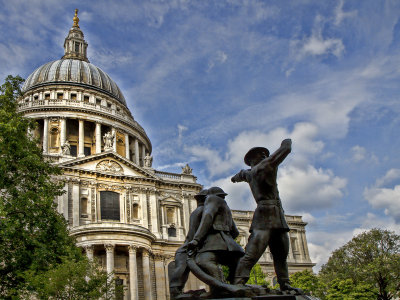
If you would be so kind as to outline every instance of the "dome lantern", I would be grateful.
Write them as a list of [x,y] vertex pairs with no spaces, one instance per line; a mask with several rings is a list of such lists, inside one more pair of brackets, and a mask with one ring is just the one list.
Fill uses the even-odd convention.
[[88,44],[84,39],[84,35],[79,26],[78,9],[75,9],[75,14],[73,20],[73,25],[70,30],[66,38],[65,37],[64,47],[65,55],[61,58],[65,59],[69,58],[76,59],[84,61],[89,62],[87,55],[87,50]]

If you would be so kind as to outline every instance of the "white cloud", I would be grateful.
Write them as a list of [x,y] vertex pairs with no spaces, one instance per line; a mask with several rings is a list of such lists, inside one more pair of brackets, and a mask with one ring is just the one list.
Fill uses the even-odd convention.
[[281,169],[278,182],[281,196],[289,213],[292,211],[310,211],[333,206],[339,200],[343,197],[345,188],[347,183],[346,179],[335,176],[331,170],[316,169],[313,165],[308,165],[306,169],[302,169],[290,166]]
[[352,159],[354,162],[358,162],[364,160],[366,158],[366,154],[367,152],[365,148],[358,145],[355,146],[351,148],[352,155]]
[[312,31],[312,35],[303,41],[303,44],[300,55],[316,55],[332,54],[336,56],[336,57],[340,57],[344,50],[344,45],[340,39],[332,38],[324,38],[322,34],[323,25],[325,21],[322,16],[318,15],[315,20],[315,23]]
[[364,191],[364,196],[367,201],[371,204],[373,208],[378,209],[383,209],[386,215],[390,216],[394,218],[395,222],[400,224],[400,185],[397,185],[393,188],[376,188],[378,187],[366,188]]
[[198,145],[187,147],[184,149],[196,158],[195,160],[206,161],[207,167],[211,177],[223,174],[228,171],[236,169],[244,166],[243,158],[249,149],[256,146],[263,146],[268,148],[271,153],[280,147],[281,141],[285,138],[291,138],[293,141],[293,153],[296,153],[296,160],[293,162],[297,165],[305,165],[309,157],[318,153],[322,150],[324,145],[322,141],[314,141],[318,134],[318,130],[316,126],[310,123],[296,123],[291,133],[285,128],[279,127],[266,133],[257,130],[251,131],[244,131],[240,133],[234,138],[228,141],[226,154],[222,155],[216,150],[212,150],[206,147]]
[[174,168],[182,167],[186,165],[186,163],[182,162],[176,162],[176,163],[164,165],[158,166],[156,166],[157,171],[158,170],[163,170],[167,169],[167,170],[172,168],[176,169]]
[[344,46],[341,40],[332,38],[324,39],[321,33],[315,33],[306,40],[301,51],[305,54],[316,55],[321,55],[331,53],[337,57],[340,57],[344,50]]
[[341,39],[337,38],[325,38],[323,35],[323,27],[327,20],[320,15],[317,15],[314,24],[311,35],[302,39],[295,39],[291,40],[290,45],[292,56],[294,56],[295,60],[299,61],[307,56],[320,56],[327,55],[331,54],[339,58],[341,57],[345,49],[344,45]]
[[354,228],[346,230],[336,230],[343,227],[339,225],[335,221],[346,222],[350,219],[354,220],[356,218],[351,214],[343,216],[333,216],[331,221],[325,218],[320,218],[309,225],[312,226],[317,225],[322,222],[333,224],[337,226],[331,226],[332,229],[337,229],[333,232],[329,232],[318,230],[307,229],[307,238],[311,260],[316,264],[314,271],[319,271],[322,265],[326,263],[334,250],[339,248],[351,240],[352,238],[361,233],[369,230],[373,228],[377,228],[390,230],[400,234],[400,225],[393,222],[394,221],[383,218],[371,213],[366,213],[368,214],[358,216],[356,222],[360,222]]
[[362,218],[362,222],[359,227],[353,229],[353,236],[357,235],[361,233],[369,230],[373,228],[378,228],[393,231],[397,233],[398,234],[400,234],[400,224],[396,224],[393,220],[388,220],[388,218],[383,218],[369,212]]
[[178,129],[178,143],[181,143],[182,142],[183,134],[187,129],[188,131],[188,127],[187,127],[183,125],[179,124],[177,125]]
[[215,66],[217,63],[220,64],[224,64],[228,58],[228,56],[225,52],[218,50],[215,56],[210,59],[208,63],[208,65],[207,72],[211,71]]
[[254,199],[251,194],[248,184],[246,183],[233,184],[230,179],[230,177],[219,179],[211,183],[211,186],[218,186],[222,188],[228,195],[226,198],[227,203],[231,209],[244,210],[255,210],[256,206],[256,203]]
[[377,179],[375,185],[369,188],[364,188],[364,198],[370,203],[373,208],[378,209],[383,209],[385,214],[393,218],[396,223],[400,225],[400,184],[398,184],[393,187],[384,187],[387,185],[400,178],[400,169],[390,169],[383,177]]
[[314,271],[319,271],[322,265],[326,263],[334,250],[335,250],[342,246],[350,240],[353,236],[353,231],[324,232],[326,231],[308,231],[307,234],[308,244],[311,261],[315,263]]
[[391,183],[395,180],[400,178],[400,169],[391,169],[381,178],[377,179],[376,184],[377,187],[381,187]]
[[[318,130],[314,124],[304,122],[295,124],[292,133],[280,127],[265,133],[258,131],[248,131],[242,132],[233,139],[228,142],[226,154],[222,155],[216,150],[201,146],[194,146],[185,148],[197,161],[205,161],[210,177],[215,179],[214,184],[221,184],[226,190],[231,190],[232,202],[236,205],[254,202],[247,183],[231,183],[230,177],[244,167],[243,158],[244,154],[253,146],[267,146],[272,152],[278,149],[283,138],[291,138],[293,142],[292,153],[287,159],[291,161],[280,168],[278,180],[280,193],[283,200],[285,209],[290,213],[296,213],[324,208],[332,206],[343,197],[347,181],[346,179],[335,176],[332,171],[314,167],[310,162],[322,152],[324,145],[322,141],[317,140]],[[232,173],[219,179],[218,177],[229,172]]]
[[351,18],[357,16],[357,12],[356,10],[350,11],[347,12],[343,11],[344,0],[340,0],[337,7],[335,9],[335,19],[334,23],[335,25],[339,25],[345,18]]

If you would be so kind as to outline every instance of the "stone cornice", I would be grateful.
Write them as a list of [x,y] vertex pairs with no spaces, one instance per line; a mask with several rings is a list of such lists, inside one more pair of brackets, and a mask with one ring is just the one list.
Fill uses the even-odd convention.
[[106,226],[109,225],[115,225],[111,223],[107,224],[108,223],[92,223],[90,224],[73,227],[70,230],[70,235],[75,237],[84,236],[86,237],[91,234],[95,234],[100,235],[109,233],[120,234],[125,233],[131,235],[138,235],[144,237],[152,242],[156,240],[156,236],[144,227],[132,224],[128,224],[118,223],[118,227],[114,226]]

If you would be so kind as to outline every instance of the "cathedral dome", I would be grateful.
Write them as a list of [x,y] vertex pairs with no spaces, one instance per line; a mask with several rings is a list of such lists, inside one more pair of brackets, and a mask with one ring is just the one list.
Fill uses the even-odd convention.
[[90,88],[107,94],[121,103],[126,106],[126,101],[121,91],[115,82],[110,77],[110,76],[99,68],[88,62],[83,60],[70,58],[59,59],[45,64],[36,69],[27,79],[22,89],[24,93],[34,88],[54,83],[60,85],[64,84],[71,86],[82,86],[86,88]]
[[87,50],[88,44],[84,39],[84,35],[79,26],[78,10],[76,9],[73,24],[64,42],[64,56],[59,60],[53,61],[45,64],[36,69],[27,79],[22,89],[23,93],[35,88],[51,84],[75,86],[81,86],[85,88],[89,88],[99,92],[102,92],[115,99],[126,107],[126,101],[121,91],[115,82],[104,71],[90,63],[87,57]]

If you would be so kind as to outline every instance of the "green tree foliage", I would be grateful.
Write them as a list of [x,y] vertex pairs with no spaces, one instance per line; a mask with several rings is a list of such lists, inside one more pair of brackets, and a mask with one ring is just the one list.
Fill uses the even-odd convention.
[[69,236],[63,219],[55,210],[53,199],[61,193],[61,185],[53,180],[51,176],[56,176],[60,174],[59,169],[44,161],[41,152],[37,146],[37,141],[31,140],[27,135],[28,129],[33,129],[35,125],[31,120],[24,118],[16,112],[17,106],[16,98],[21,95],[20,89],[23,79],[19,77],[8,76],[0,89],[0,208],[0,296],[12,296],[24,282],[24,271],[31,270],[35,272],[47,270],[50,265],[61,262],[60,257],[74,252],[73,242]]
[[[17,110],[17,100],[21,93],[20,87],[23,82],[21,77],[8,76],[0,89],[0,299],[6,299],[17,298],[21,291],[33,292],[38,287],[38,280],[45,281],[58,275],[72,267],[66,262],[76,263],[76,267],[70,269],[76,271],[76,276],[84,278],[82,271],[85,260],[80,249],[75,246],[73,239],[69,236],[65,219],[55,209],[54,197],[62,194],[62,183],[56,180],[61,173],[59,168],[44,160],[41,151],[37,146],[38,141],[26,134],[35,128],[35,122],[23,117]],[[51,283],[47,282],[43,289],[49,290]],[[68,285],[63,286],[68,289]]]
[[107,300],[115,298],[113,274],[108,275],[97,264],[84,259],[78,261],[74,260],[63,259],[63,262],[45,272],[35,275],[33,273],[31,278],[29,273],[27,276],[28,280],[33,288],[33,291],[25,290],[20,293],[20,298],[25,299],[32,299],[32,296],[39,299],[60,299],[89,300],[102,299]]
[[290,277],[291,285],[302,290],[307,294],[310,294],[314,296],[322,298],[324,295],[324,289],[325,287],[318,276],[311,271],[309,270],[305,270],[303,271],[294,273],[290,275]]
[[269,286],[269,284],[266,280],[266,277],[261,268],[261,265],[259,264],[255,264],[252,269],[250,273],[250,276],[248,281],[247,284],[252,284],[264,286]]
[[370,286],[371,285],[361,283],[357,285],[350,279],[335,279],[329,283],[329,287],[326,293],[326,297],[322,298],[328,300],[369,300],[376,299],[376,293],[374,287]]
[[[332,298],[335,292],[349,295],[350,299],[367,299],[390,300],[400,296],[400,236],[390,231],[378,229],[373,229],[355,237],[349,242],[339,249],[334,251],[328,261],[322,268],[319,275],[328,288],[328,295],[327,299],[340,299],[338,298]],[[362,294],[366,297],[366,291],[370,292],[366,298],[360,298]],[[356,298],[355,294],[360,294]]]

